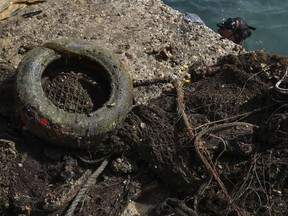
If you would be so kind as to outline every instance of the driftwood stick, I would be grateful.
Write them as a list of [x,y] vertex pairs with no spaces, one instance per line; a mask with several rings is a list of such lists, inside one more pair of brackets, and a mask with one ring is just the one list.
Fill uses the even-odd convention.
[[177,109],[178,113],[181,117],[183,120],[185,126],[187,130],[188,134],[192,139],[193,137],[194,139],[195,135],[191,126],[188,119],[187,115],[185,111],[184,97],[184,93],[182,85],[178,80],[173,80],[172,82],[176,90],[177,96]]

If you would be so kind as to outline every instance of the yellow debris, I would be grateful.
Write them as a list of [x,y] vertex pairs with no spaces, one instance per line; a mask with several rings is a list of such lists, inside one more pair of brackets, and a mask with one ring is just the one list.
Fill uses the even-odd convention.
[[184,78],[183,76],[183,81],[186,83],[190,83],[191,77],[191,75],[187,73],[188,74],[185,74]]
[[187,69],[188,67],[188,65],[186,64],[184,64],[180,66],[180,69],[184,70],[182,69]]

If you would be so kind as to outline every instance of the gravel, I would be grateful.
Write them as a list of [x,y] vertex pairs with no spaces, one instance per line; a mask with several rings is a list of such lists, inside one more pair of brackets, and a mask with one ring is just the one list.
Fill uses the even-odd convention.
[[[68,0],[50,0],[43,3],[31,5],[19,11],[17,15],[0,22],[0,62],[4,62],[9,67],[16,68],[23,57],[23,47],[40,45],[51,40],[62,37],[80,38],[93,41],[114,53],[117,58],[121,60],[134,79],[147,79],[160,78],[166,76],[182,76],[183,65],[190,65],[198,61],[202,61],[209,65],[214,64],[219,57],[232,53],[237,54],[244,52],[243,48],[227,40],[223,40],[219,34],[214,32],[206,26],[197,23],[187,24],[183,19],[183,14],[166,5],[160,0]],[[150,98],[157,97],[161,92],[157,86],[148,87],[135,89],[135,103],[146,103]],[[30,12],[42,10],[41,14],[23,19],[22,15]]]

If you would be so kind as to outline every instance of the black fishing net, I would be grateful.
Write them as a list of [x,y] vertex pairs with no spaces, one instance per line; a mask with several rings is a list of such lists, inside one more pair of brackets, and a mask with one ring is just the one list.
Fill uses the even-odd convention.
[[[160,185],[165,186],[170,198],[153,208],[148,215],[200,215],[287,215],[287,185],[288,179],[287,164],[287,98],[275,90],[275,84],[285,75],[288,64],[286,58],[259,52],[253,52],[237,56],[225,56],[214,66],[200,65],[189,69],[192,78],[190,82],[166,91],[159,97],[149,101],[147,105],[135,105],[123,124],[116,129],[104,135],[102,142],[88,149],[87,159],[93,159],[109,155],[120,157],[125,156],[138,165],[141,174],[139,178],[139,172],[120,174],[108,169],[99,180],[99,184],[88,191],[84,201],[78,206],[74,214],[79,215],[89,214],[114,215],[122,212],[129,199],[135,199],[135,191],[142,188],[144,177],[148,175]],[[23,161],[24,169],[16,165],[14,171],[19,174],[13,180],[15,188],[10,188],[10,203],[18,208],[18,212],[36,211],[37,207],[49,215],[48,210],[43,209],[46,194],[54,195],[53,187],[63,187],[63,172],[68,180],[64,185],[69,186],[71,181],[77,181],[82,178],[78,171],[81,170],[76,162],[68,173],[74,173],[73,178],[67,176],[67,162],[62,160],[48,163],[44,157],[42,166],[38,161],[34,166],[35,159]],[[38,178],[33,187],[26,186],[30,179],[40,176],[41,172],[49,173],[46,177]],[[209,73],[203,73],[201,77],[193,78],[199,67],[204,71],[209,69]],[[68,204],[66,203],[54,212],[63,213]],[[61,74],[48,84],[57,83],[65,74]],[[43,189],[44,193],[37,192],[37,186],[50,185]],[[5,144],[0,148],[2,152],[11,148]],[[179,92],[184,91],[184,100],[182,101]],[[68,80],[75,85],[75,80],[70,77]],[[17,198],[16,192],[21,195],[23,200]],[[12,152],[5,155],[14,157]],[[25,206],[30,209],[20,210]],[[85,91],[78,87],[79,92]],[[51,166],[56,166],[51,172]],[[28,168],[32,172],[25,172]]]

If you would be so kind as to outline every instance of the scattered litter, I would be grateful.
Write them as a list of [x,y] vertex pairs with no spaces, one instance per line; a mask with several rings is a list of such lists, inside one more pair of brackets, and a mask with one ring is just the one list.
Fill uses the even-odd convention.
[[[47,1],[45,0],[0,0],[0,21],[8,18],[15,15],[16,15],[17,11],[27,6],[28,5],[35,4]],[[33,16],[42,12],[41,10],[33,12],[27,14],[30,14],[27,16],[29,17]],[[22,16],[25,18],[27,18],[27,17],[24,17],[25,14]]]
[[32,17],[41,13],[42,13],[42,10],[37,10],[39,11],[35,11],[23,14],[22,16],[23,18],[27,18]]
[[196,23],[200,24],[205,25],[204,21],[196,14],[194,13],[185,13],[183,19],[188,23]]

